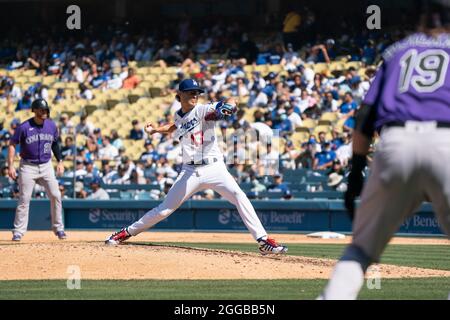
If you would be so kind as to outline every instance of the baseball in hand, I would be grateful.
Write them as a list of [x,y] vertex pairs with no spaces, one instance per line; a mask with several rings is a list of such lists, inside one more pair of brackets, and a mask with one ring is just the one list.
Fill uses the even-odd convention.
[[145,127],[145,131],[149,134],[153,134],[154,133],[154,129],[152,124],[150,122],[148,123],[147,123]]

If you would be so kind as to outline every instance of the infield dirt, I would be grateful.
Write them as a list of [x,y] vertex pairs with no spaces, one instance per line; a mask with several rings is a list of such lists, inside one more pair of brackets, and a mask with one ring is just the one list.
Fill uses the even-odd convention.
[[[0,280],[68,279],[68,266],[79,266],[82,279],[246,279],[321,279],[328,278],[336,260],[296,256],[260,256],[255,243],[255,253],[211,249],[191,248],[172,246],[150,246],[148,242],[186,242],[237,243],[254,243],[249,234],[241,233],[147,232],[131,239],[127,244],[114,247],[106,246],[102,241],[111,233],[106,231],[68,231],[68,240],[60,241],[50,231],[36,231],[27,233],[21,242],[11,242],[11,232],[0,232]],[[450,277],[450,271],[388,265],[380,264],[378,269],[384,278],[436,277]],[[312,239],[303,235],[280,234],[273,236],[281,243],[348,243],[351,239],[335,240]],[[450,241],[443,239],[394,238],[390,243],[399,244],[431,244],[450,245]]]

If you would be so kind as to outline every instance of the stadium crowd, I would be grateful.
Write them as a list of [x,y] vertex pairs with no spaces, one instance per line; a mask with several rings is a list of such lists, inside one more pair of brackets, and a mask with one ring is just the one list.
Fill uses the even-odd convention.
[[[152,34],[132,35],[119,30],[110,30],[108,37],[95,37],[93,32],[79,40],[72,38],[64,40],[50,35],[33,42],[31,36],[17,43],[5,40],[0,47],[0,61],[6,62],[6,70],[33,70],[36,75],[57,77],[58,82],[78,82],[78,90],[73,98],[90,100],[95,99],[92,89],[111,90],[136,88],[142,80],[128,62],[163,67],[178,67],[178,72],[162,91],[162,95],[174,94],[181,79],[193,76],[206,90],[204,101],[219,100],[228,95],[238,96],[243,102],[237,114],[227,121],[217,124],[225,135],[227,128],[246,131],[252,128],[270,135],[279,135],[281,142],[279,149],[268,145],[265,153],[253,163],[246,162],[229,164],[239,182],[252,184],[251,192],[279,190],[284,198],[290,199],[289,184],[284,183],[282,173],[287,170],[312,169],[329,176],[324,185],[339,191],[345,191],[345,177],[351,156],[352,131],[355,124],[354,115],[368,89],[375,72],[375,66],[383,49],[400,35],[369,34],[365,31],[357,35],[344,34],[338,39],[315,39],[294,50],[292,43],[284,43],[280,32],[255,40],[237,24],[225,26],[222,20],[196,34],[189,26],[189,19],[181,22],[176,27],[178,37]],[[180,168],[180,144],[170,136],[155,135],[149,138],[143,130],[143,124],[137,119],[133,120],[132,128],[127,136],[120,136],[116,130],[105,136],[85,114],[80,114],[80,123],[74,125],[67,114],[63,113],[56,120],[63,138],[63,159],[73,161],[76,169],[66,171],[65,178],[75,177],[75,187],[62,178],[60,187],[65,197],[72,196],[65,187],[74,187],[77,198],[108,198],[109,194],[102,189],[102,184],[151,184],[157,186],[149,195],[154,199],[161,199],[173,183]],[[27,88],[17,85],[14,78],[3,73],[0,84],[0,99],[8,112],[30,109],[32,100],[39,97],[49,99],[48,86],[38,82]],[[5,163],[8,141],[20,121],[16,119],[9,123],[0,122],[0,164]],[[140,140],[145,147],[145,151],[134,159],[124,155],[124,139]],[[317,131],[311,128],[304,130],[308,122],[321,120],[324,114],[334,114],[331,131]],[[226,149],[226,159],[240,158],[239,152],[256,153],[257,145]],[[159,123],[170,122],[180,103],[174,100],[173,104],[164,106],[166,111]],[[3,196],[13,198],[17,188],[13,181],[8,181],[7,170],[3,164],[0,180],[13,186]],[[264,65],[279,66],[280,72],[245,71],[248,65],[259,66]],[[330,61],[358,62],[352,67],[330,70]],[[54,105],[68,98],[61,87],[50,103]],[[307,138],[298,145],[290,138],[298,132],[308,132]],[[76,147],[72,134],[86,136],[85,145]],[[195,198],[213,198],[217,195],[208,190]],[[313,65],[328,63],[319,73]],[[261,178],[268,175],[275,175],[270,184]],[[245,116],[249,109],[254,114],[250,122]],[[36,197],[42,195],[42,189],[37,185]],[[365,73],[361,73],[358,66],[364,66]],[[240,143],[236,134],[236,144]]]

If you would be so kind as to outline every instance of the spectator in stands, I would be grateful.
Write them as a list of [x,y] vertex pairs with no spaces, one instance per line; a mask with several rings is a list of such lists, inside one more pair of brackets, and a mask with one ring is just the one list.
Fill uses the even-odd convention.
[[[85,169],[84,162],[83,160],[79,159],[76,160],[75,173],[75,178],[87,176],[86,175],[87,173]],[[67,176],[65,177],[73,177],[74,173],[72,169],[71,171],[67,171],[65,175]]]
[[329,175],[333,173],[337,173],[340,175],[344,176],[345,174],[345,169],[342,165],[339,159],[337,157],[333,162],[332,166],[329,171],[328,174]]
[[73,160],[76,149],[76,147],[74,143],[73,138],[72,136],[67,136],[65,139],[65,143],[63,147],[61,149],[61,153],[64,160]]
[[129,68],[128,70],[128,74],[124,81],[123,82],[122,88],[127,89],[133,89],[137,87],[140,81],[138,76],[135,73],[135,69],[133,68]]
[[342,136],[342,144],[336,151],[336,156],[339,161],[345,166],[347,166],[349,160],[352,156],[352,136],[349,132],[344,132]]
[[347,191],[347,185],[344,181],[343,183],[343,176],[335,172],[329,175],[327,183],[328,187],[330,187],[334,190],[341,192],[343,192]]
[[111,144],[111,140],[109,136],[104,136],[103,139],[103,147],[101,148],[100,149],[98,153],[99,159],[104,160],[112,160],[117,157],[119,153],[117,148],[115,147]]
[[294,147],[294,143],[290,140],[286,142],[284,150],[280,157],[281,163],[282,168],[287,169],[296,169],[296,165],[295,161],[300,154],[298,150]]
[[112,179],[117,173],[117,172],[110,164],[108,160],[102,160],[102,166],[101,173],[102,181],[106,184],[110,184],[112,183]]
[[321,62],[330,63],[331,61],[327,51],[327,46],[323,44],[319,44],[314,46],[309,50],[309,55],[307,59],[306,58],[306,62],[311,63],[316,63]]
[[118,133],[117,130],[113,129],[112,131],[111,129],[111,139],[112,145],[118,149],[122,148],[123,146],[123,142],[121,138],[120,138]]
[[294,8],[290,8],[288,12],[283,21],[283,40],[286,47],[290,42],[293,46],[296,51],[298,48],[299,34],[298,34],[301,24],[302,20],[301,16],[298,11]]
[[332,92],[328,91],[329,92],[326,92],[323,99],[322,108],[321,108],[323,112],[336,112],[338,109],[338,101],[334,99]]
[[90,136],[93,132],[94,130],[94,126],[91,122],[87,120],[88,116],[86,114],[82,114],[80,117],[80,122],[76,127],[76,132],[77,134],[81,134],[86,136]]
[[93,161],[89,159],[90,160],[85,160],[84,162],[86,173],[85,177],[88,178],[94,178],[99,176],[99,172],[97,168],[94,166],[94,162]]
[[69,117],[67,113],[63,113],[60,117],[59,131],[61,135],[73,134],[74,125],[73,125],[72,121],[69,120]]
[[122,86],[122,79],[117,71],[116,71],[107,79],[106,84],[106,88],[109,89],[119,90]]
[[117,173],[112,178],[112,184],[130,184],[130,176],[125,173],[127,173],[127,169],[126,165],[122,164],[121,163],[118,167]]
[[273,184],[272,184],[267,187],[267,191],[270,192],[279,192],[284,194],[287,190],[289,190],[288,186],[283,182],[283,178],[282,174],[278,173],[277,172],[274,176],[274,180]]
[[84,187],[83,182],[79,181],[76,181],[75,184],[74,188],[77,200],[78,199],[85,199],[87,197],[87,193],[84,189]]
[[32,97],[32,93],[28,90],[26,90],[22,98],[17,102],[17,107],[16,105],[15,111],[26,110],[27,110],[31,109]]
[[87,197],[87,199],[94,200],[109,200],[110,198],[109,194],[101,187],[101,180],[99,177],[95,177],[90,183],[90,188],[92,189],[92,193]]
[[135,119],[135,120],[132,121],[132,126],[134,127],[130,130],[129,139],[138,140],[139,140],[143,139],[144,135],[144,131],[143,130],[140,126],[139,121]]
[[77,65],[76,61],[72,61],[71,60],[68,66],[64,72],[61,77],[61,80],[65,82],[76,82],[83,83],[84,81],[84,74],[81,68]]
[[339,108],[340,116],[343,117],[348,118],[354,116],[354,114],[357,108],[357,103],[353,100],[353,96],[351,92],[346,92],[344,96],[344,101]]
[[50,62],[48,65],[47,70],[47,74],[50,75],[58,75],[61,73],[62,69],[62,62],[59,54],[55,53],[53,54],[52,54]]
[[2,80],[1,85],[0,92],[1,90],[0,98],[6,98],[7,101],[8,99],[13,104],[17,104],[22,97],[22,91],[20,87],[16,84],[13,78],[6,78]]
[[309,140],[310,141],[302,143],[301,147],[302,147],[300,155],[295,160],[297,168],[301,168],[312,169],[314,165],[314,157],[316,152],[315,147],[315,143],[314,143]]
[[67,99],[64,88],[58,88],[55,96],[52,103],[57,104]]
[[266,153],[261,154],[260,157],[260,161],[259,174],[262,175],[270,175],[274,174],[278,171],[279,163],[279,152],[276,150],[272,148],[272,144],[268,142],[266,149]]
[[79,86],[79,92],[78,97],[82,99],[88,100],[92,100],[94,97],[93,93],[84,83],[80,83]]
[[92,140],[87,140],[90,142],[91,142],[96,145],[101,146],[103,145],[103,137],[100,128],[95,128],[91,137]]
[[58,184],[59,190],[61,194],[61,199],[70,199],[70,198],[66,193],[66,189],[63,181],[59,180],[61,181],[58,181]]
[[297,65],[301,63],[302,63],[302,61],[298,54],[294,49],[292,43],[287,43],[286,48],[286,50],[283,55],[282,59],[280,63],[281,65],[285,66],[285,70],[289,70],[293,71],[296,70]]
[[178,86],[181,81],[185,79],[185,75],[182,71],[178,71],[177,74],[177,78],[173,80],[170,81],[168,90],[172,93],[176,92],[178,90]]
[[295,131],[296,128],[301,127],[302,127],[303,123],[303,122],[300,116],[296,111],[295,113],[295,109],[292,103],[290,103],[286,108],[286,112],[287,118],[290,122],[292,126],[292,131]]
[[322,151],[317,153],[316,154],[313,168],[315,169],[322,170],[326,169],[332,166],[333,162],[336,157],[336,153],[335,152],[331,150],[331,143],[327,140],[323,145]]

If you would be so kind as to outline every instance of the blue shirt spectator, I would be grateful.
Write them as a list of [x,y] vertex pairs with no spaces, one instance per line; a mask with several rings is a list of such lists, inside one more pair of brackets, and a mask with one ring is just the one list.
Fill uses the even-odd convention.
[[289,192],[291,192],[290,191],[287,185],[284,183],[282,181],[283,178],[281,174],[275,174],[274,177],[274,183],[268,186],[267,191],[270,192],[279,192],[283,194],[283,195]]
[[339,108],[339,109],[342,114],[346,114],[351,112],[357,109],[357,105],[353,98],[352,94],[349,92],[348,92],[345,94],[344,101]]
[[331,145],[329,142],[326,142],[322,151],[315,154],[315,169],[324,169],[332,165],[334,159],[336,159],[336,153],[330,149]]
[[26,110],[31,109],[32,99],[31,100],[32,94],[32,93],[28,91],[26,91],[23,98],[19,100],[15,109],[15,111]]

